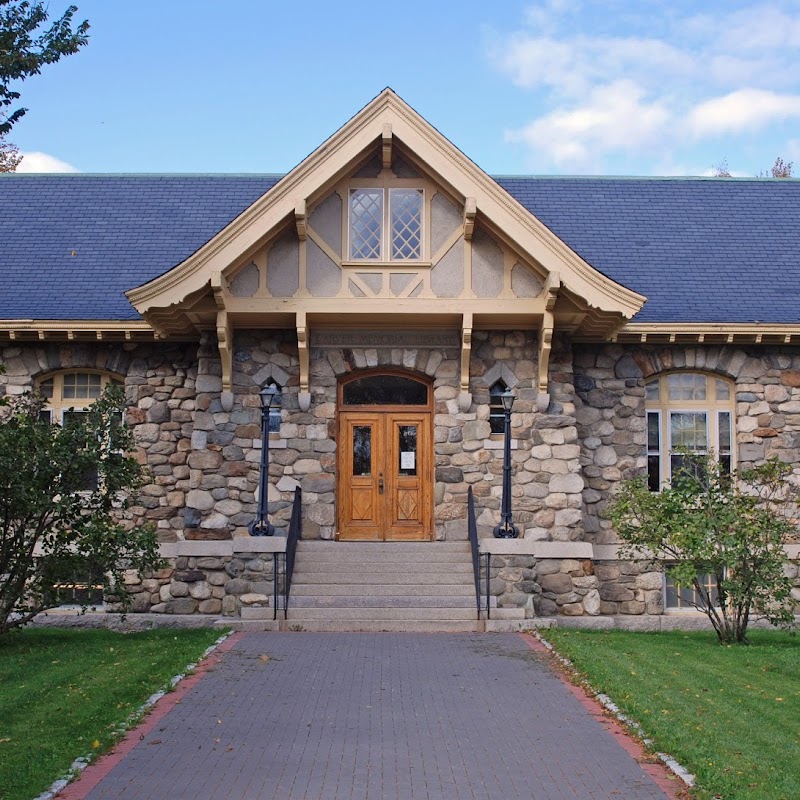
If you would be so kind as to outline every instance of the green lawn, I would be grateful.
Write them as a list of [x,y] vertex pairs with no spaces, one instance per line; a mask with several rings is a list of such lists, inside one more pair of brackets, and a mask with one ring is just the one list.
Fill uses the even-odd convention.
[[637,720],[659,750],[671,754],[697,777],[697,798],[721,797],[727,800],[793,800],[800,797],[800,637],[774,631],[751,631],[751,646],[721,647],[713,633],[629,633],[617,631],[575,631],[554,628],[543,633],[561,654],[569,658],[595,689],[609,695],[625,713]]
[[196,659],[221,633],[213,630],[158,630],[129,634],[120,634],[105,630],[29,629],[0,637],[0,800],[30,800],[63,775],[76,757],[107,748],[113,740],[112,731],[132,713],[154,692],[164,687],[170,678]]

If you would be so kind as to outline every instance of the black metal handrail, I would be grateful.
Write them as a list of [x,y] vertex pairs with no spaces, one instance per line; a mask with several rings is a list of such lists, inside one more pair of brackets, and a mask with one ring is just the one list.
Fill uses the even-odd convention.
[[[282,605],[285,619],[287,618],[289,597],[298,541],[301,537],[302,531],[301,490],[298,486],[295,491],[289,527],[287,535],[286,551],[282,553],[276,553],[273,575],[273,619],[277,619],[278,603],[279,596],[282,600]],[[281,587],[281,576],[283,579]]]
[[468,515],[468,535],[471,547],[473,566],[476,597],[477,618],[480,619],[481,603],[480,568],[480,559],[477,530],[477,526],[472,485],[468,489],[467,505]]
[[286,571],[284,585],[284,609],[288,609],[288,601],[292,578],[298,541],[301,537],[302,531],[302,522],[301,501],[302,495],[300,487],[295,488],[295,494],[293,502],[291,519],[287,538],[286,561]]

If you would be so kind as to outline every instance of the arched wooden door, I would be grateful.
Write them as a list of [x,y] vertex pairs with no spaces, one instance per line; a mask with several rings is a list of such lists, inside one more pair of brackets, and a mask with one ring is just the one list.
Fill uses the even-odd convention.
[[396,371],[356,373],[340,383],[337,487],[338,533],[341,540],[427,540],[432,538],[433,522],[433,477],[432,392],[430,383],[421,378]]

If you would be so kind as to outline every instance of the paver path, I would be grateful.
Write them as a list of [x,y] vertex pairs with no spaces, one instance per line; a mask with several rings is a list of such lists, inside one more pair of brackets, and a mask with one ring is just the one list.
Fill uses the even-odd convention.
[[647,800],[666,797],[640,766],[586,710],[518,634],[455,634],[267,633],[246,635],[221,660],[88,795],[88,800],[275,800],[313,798],[321,800],[487,798],[550,800],[608,798]]

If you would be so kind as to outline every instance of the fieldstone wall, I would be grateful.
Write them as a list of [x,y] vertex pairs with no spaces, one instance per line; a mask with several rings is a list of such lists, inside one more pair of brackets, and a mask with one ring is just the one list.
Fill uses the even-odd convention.
[[609,544],[617,541],[608,516],[609,503],[619,482],[644,473],[646,466],[646,432],[644,386],[646,379],[670,370],[704,371],[732,379],[735,383],[737,456],[740,467],[752,466],[774,456],[795,465],[795,473],[800,476],[800,349],[795,347],[775,348],[700,346],[649,347],[645,345],[575,345],[576,415],[581,446],[581,461],[586,482],[584,524],[587,540],[597,544]]
[[[234,406],[227,412],[221,406],[221,366],[213,335],[194,343],[12,343],[0,349],[6,374],[0,376],[0,394],[21,394],[41,376],[62,369],[99,369],[124,377],[128,419],[140,459],[151,475],[124,524],[153,523],[163,543],[197,539],[226,539],[245,534],[256,512],[261,439],[258,389],[273,380],[282,387],[281,429],[271,435],[269,513],[280,534],[288,527],[295,488],[303,489],[303,537],[331,538],[335,533],[336,397],[339,378],[362,369],[396,367],[431,378],[434,397],[434,517],[436,539],[466,539],[468,487],[475,493],[480,535],[488,537],[501,516],[503,436],[490,434],[489,387],[500,378],[516,392],[512,426],[512,492],[514,519],[527,539],[568,542],[587,541],[599,546],[617,542],[607,512],[618,483],[645,469],[645,379],[674,369],[703,370],[735,380],[737,451],[740,465],[756,464],[774,455],[793,465],[800,477],[800,349],[726,346],[576,345],[557,335],[550,363],[551,404],[545,413],[536,412],[536,334],[520,331],[474,331],[470,368],[472,403],[466,413],[459,410],[460,342],[448,332],[330,332],[312,335],[310,358],[311,407],[304,413],[298,405],[299,363],[294,331],[237,331],[234,345]],[[490,589],[500,606],[526,607],[532,615],[658,614],[663,611],[662,576],[637,563],[495,555]],[[137,611],[238,615],[242,607],[267,605],[272,590],[272,555],[256,553],[222,557],[178,557],[164,570],[143,576],[127,575]],[[800,604],[800,577],[793,571]]]
[[[270,606],[273,589],[273,554],[241,552],[232,556],[180,557],[173,559],[169,567],[142,575],[133,570],[125,572],[124,581],[126,588],[132,595],[132,611],[171,614],[191,614],[195,613],[231,616],[238,616],[243,607],[257,608]],[[123,611],[114,597],[107,597],[106,602],[108,611]]]

